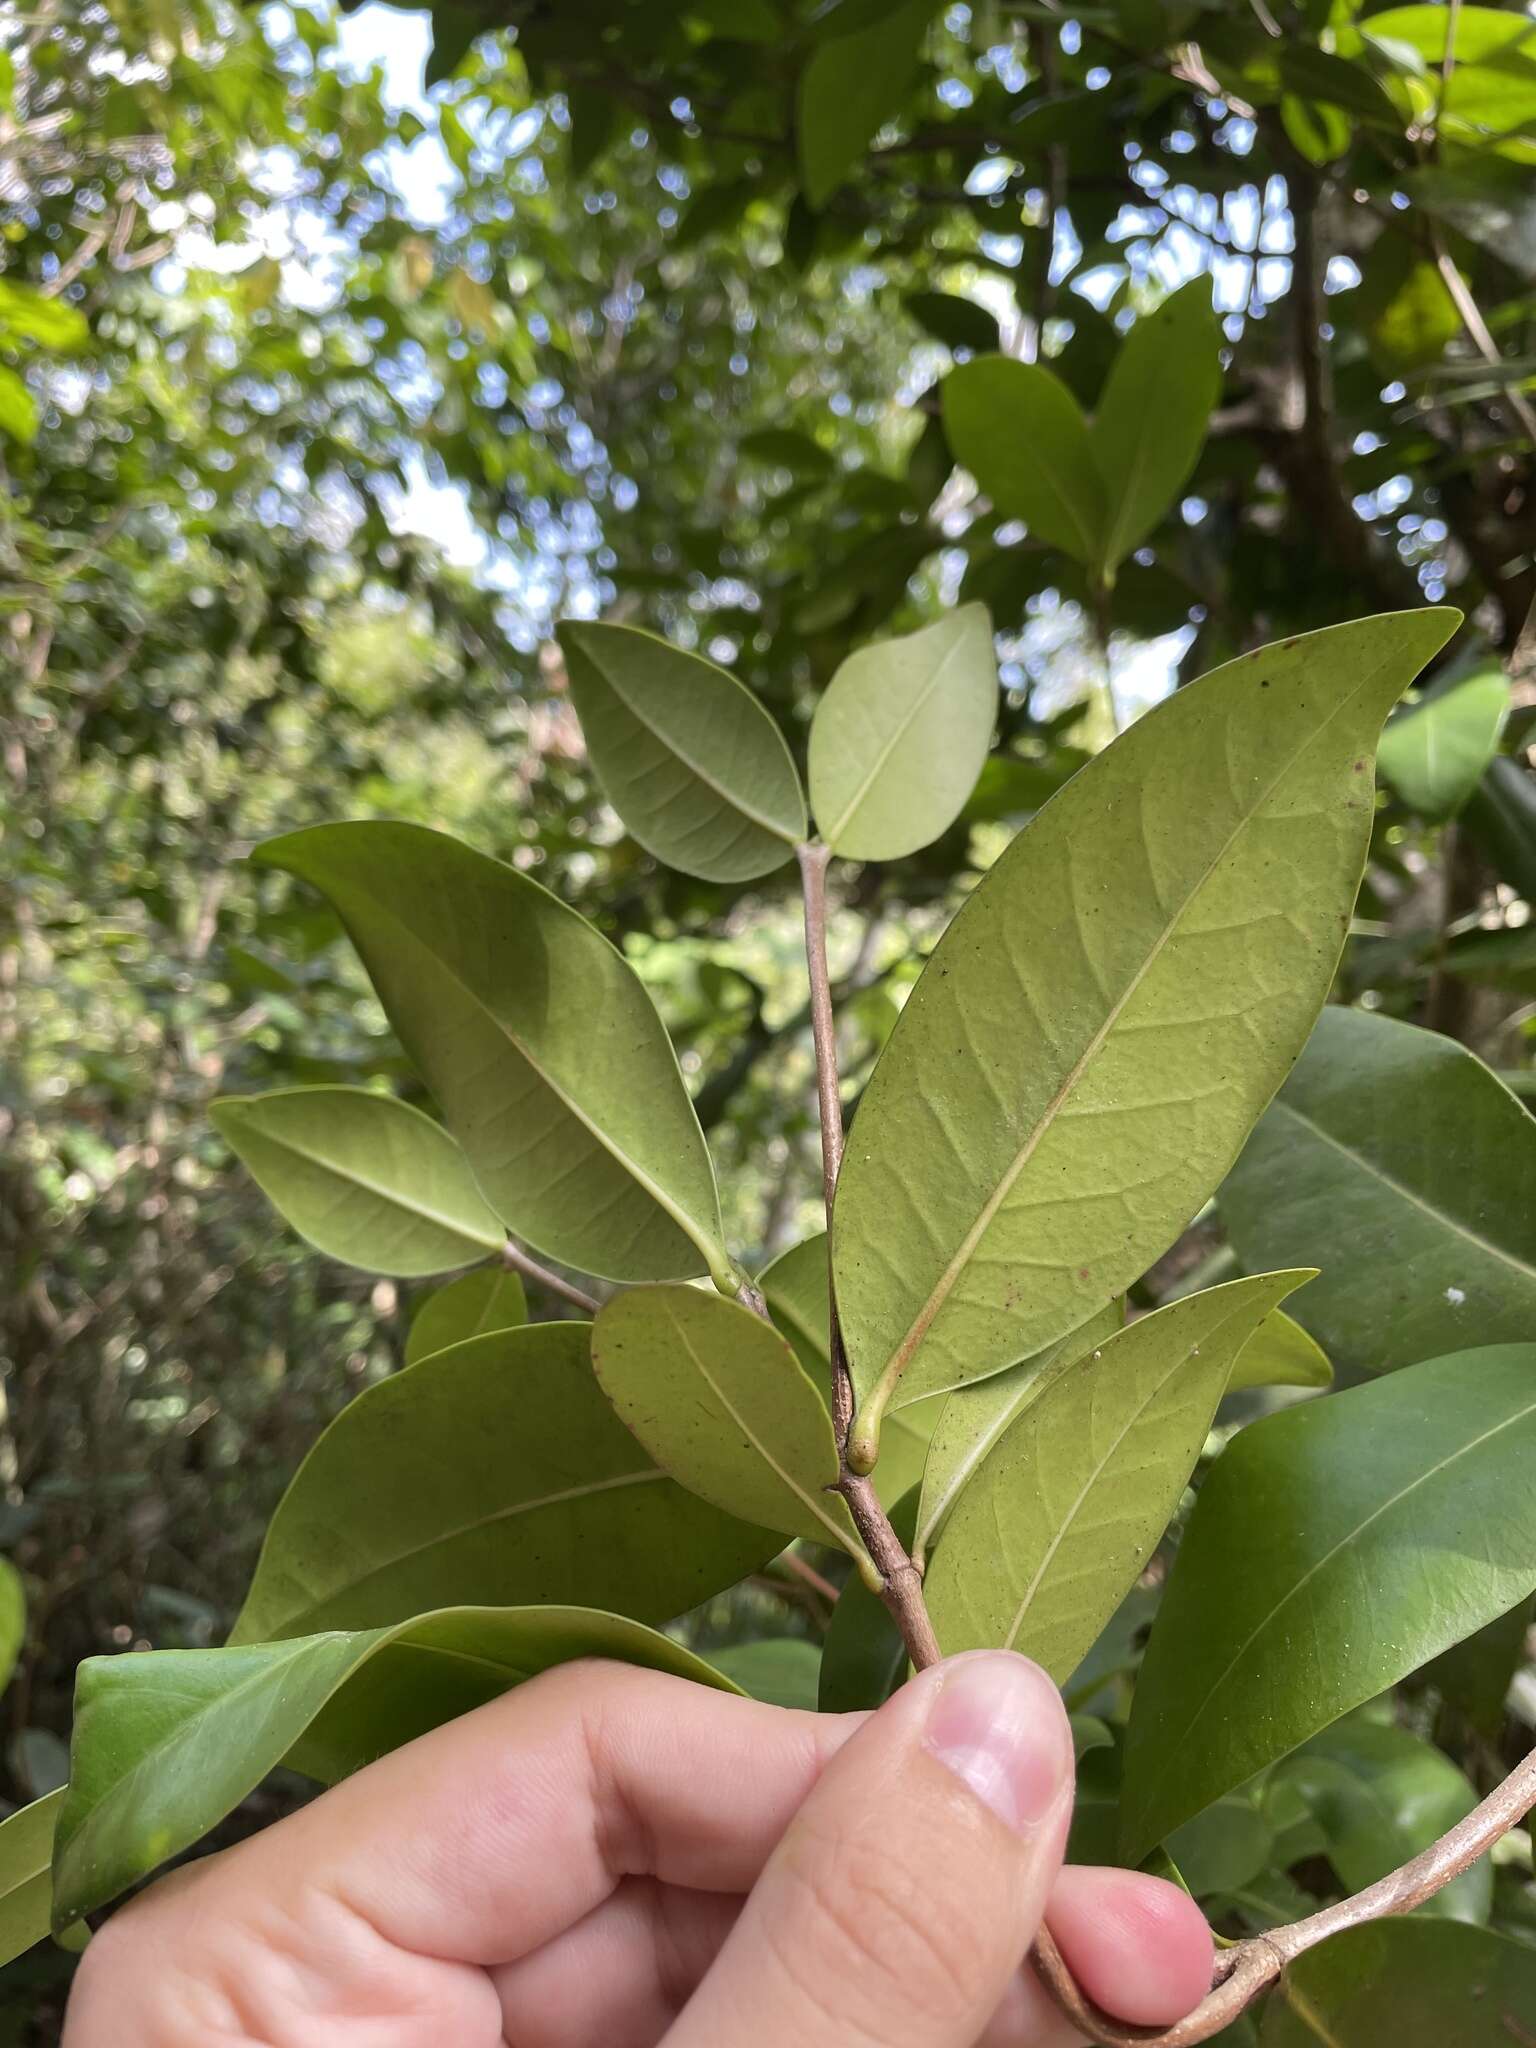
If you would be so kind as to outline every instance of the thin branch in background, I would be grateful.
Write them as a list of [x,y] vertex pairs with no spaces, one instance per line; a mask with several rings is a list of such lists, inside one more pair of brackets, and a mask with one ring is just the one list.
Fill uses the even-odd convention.
[[601,1305],[596,1299],[538,1262],[509,1240],[502,1247],[501,1258],[504,1266],[559,1297],[585,1314],[595,1316]]

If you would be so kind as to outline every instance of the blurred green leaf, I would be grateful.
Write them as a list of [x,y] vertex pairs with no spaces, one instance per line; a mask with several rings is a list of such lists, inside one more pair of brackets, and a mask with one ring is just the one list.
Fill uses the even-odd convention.
[[1176,499],[1195,467],[1221,387],[1220,329],[1212,307],[1210,279],[1200,275],[1174,292],[1154,311],[1137,319],[1117,352],[1088,433],[1092,459],[1102,481],[1107,517],[1097,560],[1107,575],[1147,537]]
[[828,17],[826,37],[815,48],[801,73],[797,90],[796,123],[800,177],[809,206],[820,210],[851,172],[882,125],[901,111],[917,71],[920,39],[934,11],[934,0],[895,0],[872,13],[867,7],[851,33],[837,34],[837,15]]
[[1421,704],[1400,712],[1386,726],[1378,751],[1378,772],[1405,804],[1429,820],[1442,820],[1457,812],[1476,787],[1497,750],[1510,705],[1510,684],[1500,668],[1491,666],[1428,696]]
[[51,1868],[55,1828],[65,1797],[62,1789],[17,1810],[0,1822],[0,1967],[13,1960],[48,1935],[52,1906]]
[[906,310],[925,332],[953,351],[963,349],[977,355],[999,352],[1002,344],[997,317],[970,297],[938,291],[919,291],[907,295],[903,302]]
[[[1471,1812],[1478,1802],[1478,1793],[1449,1757],[1403,1728],[1356,1713],[1318,1734],[1277,1769],[1270,1785],[1281,1781],[1298,1789],[1324,1833],[1328,1857],[1345,1891],[1360,1892],[1421,1852]],[[1486,1857],[1458,1876],[1417,1910],[1422,1914],[1484,1924],[1488,1918],[1493,1896],[1493,1869]]]
[[1509,2048],[1524,2036],[1536,2038],[1536,1957],[1529,1946],[1481,1928],[1415,1917],[1383,1920],[1344,1932],[1292,1962],[1265,2008],[1260,2048],[1381,2048],[1387,2041],[1401,2048]]
[[1024,519],[1032,535],[1086,563],[1102,558],[1109,515],[1085,417],[1065,385],[1048,368],[990,355],[952,369],[942,385],[944,425],[955,460],[969,470],[1002,517]]
[[710,1665],[744,1692],[773,1706],[816,1711],[822,1654],[815,1644],[801,1638],[767,1638],[709,1651]]

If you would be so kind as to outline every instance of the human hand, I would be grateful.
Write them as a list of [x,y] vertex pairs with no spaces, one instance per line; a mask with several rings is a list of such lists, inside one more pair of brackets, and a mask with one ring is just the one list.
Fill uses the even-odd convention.
[[69,2005],[62,2048],[674,2048],[1065,2048],[1076,2039],[1023,1962],[1043,1914],[1079,1983],[1094,2001],[1131,2022],[1165,2026],[1196,2004],[1210,1985],[1211,1943],[1202,1915],[1176,1887],[1130,1872],[1060,1867],[1073,1787],[1070,1731],[1054,1686],[1024,1659],[983,1651],[919,1674],[874,1716],[824,1716],[780,1710],[630,1667],[578,1663],[550,1673],[378,1762],[263,1834],[162,1881],[112,1919],[86,1951]]

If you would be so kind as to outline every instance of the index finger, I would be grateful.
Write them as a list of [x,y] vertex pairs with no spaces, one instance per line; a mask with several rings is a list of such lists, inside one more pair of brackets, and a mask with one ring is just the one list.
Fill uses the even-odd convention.
[[385,1938],[408,1951],[481,1966],[513,1962],[578,1922],[628,1876],[652,1876],[670,1884],[716,1893],[746,1892],[826,1764],[865,1718],[783,1710],[640,1668],[585,1662],[544,1674],[504,1697],[413,1742],[323,1795],[288,1823],[236,1852],[257,1861],[267,1854],[356,1911]]

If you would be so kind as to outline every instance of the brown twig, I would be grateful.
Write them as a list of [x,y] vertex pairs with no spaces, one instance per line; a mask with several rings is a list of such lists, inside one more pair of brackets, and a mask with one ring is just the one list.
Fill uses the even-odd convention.
[[1222,2031],[1296,1958],[1340,1932],[1415,1909],[1477,1861],[1536,1805],[1536,1754],[1533,1750],[1475,1810],[1423,1852],[1375,1884],[1300,1921],[1243,1941],[1219,1955],[1213,1989],[1195,2010],[1168,2030],[1125,2025],[1086,2001],[1047,1933],[1037,1942],[1036,1961],[1043,1983],[1076,2027],[1103,2048],[1193,2048]]
[[501,1256],[504,1266],[551,1292],[588,1315],[596,1316],[601,1305],[596,1299],[542,1265],[509,1240],[503,1246]]
[[831,853],[826,845],[813,841],[796,849],[801,873],[822,1150],[824,1201],[828,1227],[828,1285],[833,1414],[840,1461],[838,1486],[882,1583],[881,1595],[896,1622],[914,1665],[921,1670],[939,1661],[941,1653],[922,1594],[922,1576],[896,1534],[870,1479],[852,1470],[847,1455],[854,1405],[853,1388],[842,1340],[831,1265],[831,1236],[833,1205],[843,1146],[843,1126],[833,1010],[826,956],[826,875]]

